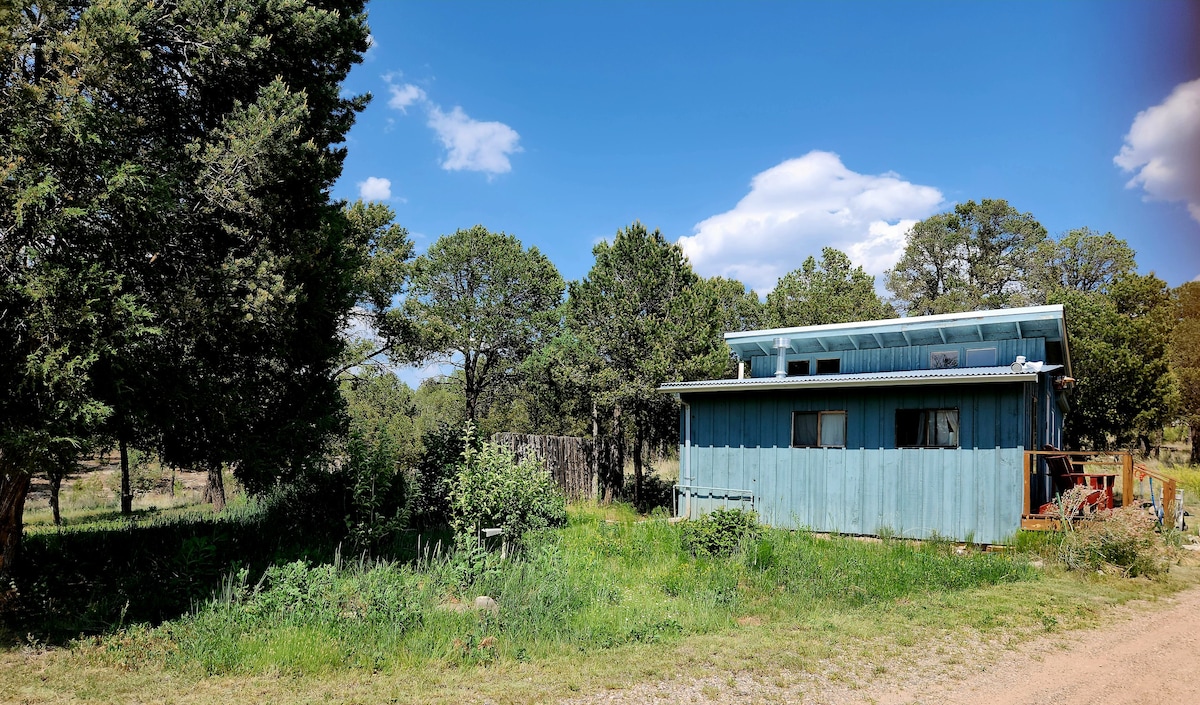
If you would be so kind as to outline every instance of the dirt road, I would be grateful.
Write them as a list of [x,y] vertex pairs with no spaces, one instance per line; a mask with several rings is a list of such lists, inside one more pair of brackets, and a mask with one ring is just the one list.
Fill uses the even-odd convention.
[[1035,705],[1129,705],[1156,704],[1200,705],[1200,588],[1193,588],[1154,605],[1138,604],[1117,608],[1118,618],[1101,629],[1060,633],[1034,639],[1012,648],[999,645],[961,644],[949,659],[944,644],[938,645],[938,653],[918,657],[915,663],[899,664],[864,683],[833,682],[818,673],[760,679],[737,673],[690,681],[667,681],[594,695],[571,702],[628,705],[647,703],[809,703],[831,705]]
[[1062,705],[1130,705],[1148,703],[1200,704],[1200,589],[1194,588],[1173,598],[1174,604],[1165,610],[1127,609],[1128,614],[1120,622],[1101,629],[1073,633],[1053,639],[1038,639],[1010,652],[963,680],[924,692],[910,685],[874,694],[874,700],[881,705],[952,703],[964,705],[1021,705],[1043,703]]

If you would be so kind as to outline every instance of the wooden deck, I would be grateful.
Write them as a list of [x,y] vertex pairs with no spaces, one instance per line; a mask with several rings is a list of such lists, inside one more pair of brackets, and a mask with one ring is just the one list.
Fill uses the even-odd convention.
[[1135,481],[1147,478],[1158,482],[1162,488],[1161,503],[1164,522],[1175,518],[1176,481],[1135,462],[1131,453],[1122,451],[1112,452],[1047,450],[1043,451],[1024,451],[1024,500],[1022,512],[1021,528],[1028,530],[1053,530],[1060,527],[1064,517],[1058,514],[1037,513],[1031,505],[1031,480],[1037,472],[1039,457],[1066,457],[1072,468],[1071,477],[1086,478],[1094,487],[1101,488],[1107,481],[1110,488],[1120,487],[1119,495],[1114,492],[1115,506],[1121,506],[1139,500],[1135,495]]

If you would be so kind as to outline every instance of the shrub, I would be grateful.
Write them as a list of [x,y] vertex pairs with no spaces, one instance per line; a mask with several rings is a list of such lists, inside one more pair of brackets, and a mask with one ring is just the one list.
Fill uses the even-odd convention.
[[1101,512],[1088,519],[1078,520],[1065,531],[1058,549],[1058,557],[1069,570],[1098,569],[1112,566],[1128,577],[1156,575],[1168,571],[1166,548],[1156,532],[1154,519],[1143,511],[1135,507],[1125,507],[1120,509]]
[[752,541],[759,537],[759,529],[756,512],[737,509],[717,509],[695,521],[682,522],[683,544],[693,555],[722,556],[731,555],[743,540]]
[[[651,514],[655,509],[663,508],[670,512],[673,508],[675,496],[674,483],[659,476],[652,471],[644,473],[641,491],[634,503],[634,507],[640,514]],[[626,478],[625,485],[622,493],[624,497],[634,499],[634,487],[635,479],[631,476]]]
[[511,449],[486,441],[477,449],[472,441],[473,427],[468,423],[461,460],[450,490],[450,499],[453,527],[460,537],[473,538],[481,528],[500,527],[507,543],[518,543],[527,531],[565,525],[567,519],[565,498],[552,478],[535,458],[528,458],[518,463]]
[[350,501],[345,518],[348,537],[355,550],[374,550],[406,528],[408,519],[406,483],[404,475],[399,468],[398,453],[395,443],[391,437],[381,434],[372,442],[358,433],[353,433],[347,442],[345,459],[342,469],[349,487]]
[[422,434],[422,452],[415,468],[411,491],[412,527],[422,529],[445,526],[450,523],[450,513],[449,494],[456,467],[463,453],[463,434],[444,423]]

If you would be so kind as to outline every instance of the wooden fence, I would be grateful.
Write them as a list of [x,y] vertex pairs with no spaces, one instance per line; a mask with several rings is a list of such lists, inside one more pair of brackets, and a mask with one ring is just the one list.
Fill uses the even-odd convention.
[[611,443],[602,443],[600,457],[596,459],[592,440],[587,438],[506,433],[497,433],[491,438],[494,442],[511,448],[519,459],[533,457],[544,463],[548,471],[570,500],[596,499],[601,489],[601,478],[610,476],[616,463],[615,449]]

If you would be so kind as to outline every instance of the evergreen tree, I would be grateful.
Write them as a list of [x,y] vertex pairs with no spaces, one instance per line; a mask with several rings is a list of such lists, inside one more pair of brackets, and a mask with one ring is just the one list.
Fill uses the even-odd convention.
[[221,465],[231,462],[248,487],[260,490],[319,450],[339,423],[339,400],[332,366],[343,345],[338,334],[355,297],[356,275],[370,245],[328,195],[345,153],[338,145],[367,99],[341,97],[340,82],[368,45],[362,1],[234,0],[223,3],[54,0],[5,7],[0,43],[6,76],[0,91],[0,251],[6,312],[3,322],[4,391],[3,424],[15,429],[0,439],[0,536],[5,570],[20,534],[20,509],[35,455],[46,452],[47,439],[72,444],[98,433],[159,448],[166,463],[209,467],[218,479]]
[[824,247],[820,263],[810,255],[799,268],[781,277],[776,286],[767,296],[763,314],[768,328],[817,325],[891,318],[895,317],[895,310],[879,298],[875,291],[875,279],[861,268],[853,266],[848,256],[835,248]]
[[[612,242],[602,242],[594,248],[595,262],[585,279],[570,284],[567,305],[569,330],[578,342],[573,348],[580,379],[587,380],[597,425],[607,416],[608,433],[616,438],[618,450],[625,447],[625,425],[631,427],[635,478],[635,500],[640,491],[646,448],[677,437],[678,405],[672,398],[656,391],[663,382],[716,376],[727,362],[716,313],[716,301],[693,270],[678,245],[668,243],[659,231],[649,232],[640,222],[618,231]],[[605,478],[607,496],[611,497],[620,489],[620,478]]]
[[1047,236],[1044,228],[1028,213],[1021,213],[1001,199],[985,199],[978,203],[971,201],[955,206],[953,211],[932,216],[915,224],[907,235],[904,253],[894,268],[886,273],[886,288],[894,294],[896,307],[908,315],[924,315],[1001,308],[1030,304],[1037,296],[1030,283],[1033,274],[1040,266],[1035,253]]
[[441,360],[457,367],[463,374],[450,379],[461,382],[467,419],[475,421],[488,403],[488,396],[511,384],[522,361],[555,333],[559,327],[558,312],[564,289],[563,281],[554,265],[536,248],[525,249],[515,236],[489,232],[482,225],[441,237],[418,260],[404,313],[415,328],[409,349],[412,357],[422,360]]

